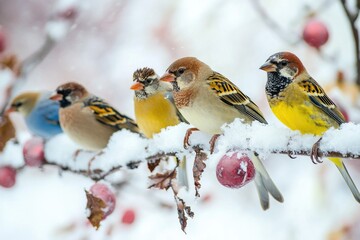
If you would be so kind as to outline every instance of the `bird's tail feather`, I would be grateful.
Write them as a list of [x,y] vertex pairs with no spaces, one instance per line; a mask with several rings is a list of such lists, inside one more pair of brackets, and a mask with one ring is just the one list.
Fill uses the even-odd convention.
[[[265,195],[261,192],[265,190],[268,193],[275,199],[280,202],[284,201],[283,197],[281,193],[278,189],[275,184],[270,177],[263,164],[259,158],[257,154],[255,154],[255,155],[252,159],[256,170],[256,174],[255,181],[258,191],[261,203],[263,202],[263,199],[265,200],[266,198],[262,197]],[[267,197],[267,201],[269,201],[269,197],[267,195]]]
[[255,183],[259,197],[261,206],[263,210],[267,210],[269,207],[269,195],[264,183],[260,173],[256,172],[255,177]]
[[176,161],[180,161],[178,169],[178,182],[180,186],[184,186],[186,189],[187,190],[189,189],[188,176],[187,177],[186,160],[186,156],[184,156],[181,162],[177,157],[176,160]]
[[345,181],[352,193],[357,202],[359,202],[360,204],[360,194],[357,188],[348,172],[347,168],[345,166],[343,162],[341,165],[338,165],[336,164],[337,167],[343,177]]

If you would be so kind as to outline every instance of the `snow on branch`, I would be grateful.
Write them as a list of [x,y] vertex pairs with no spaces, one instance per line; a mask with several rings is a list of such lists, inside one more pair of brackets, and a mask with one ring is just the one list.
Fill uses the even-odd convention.
[[[72,169],[76,173],[84,174],[90,171],[93,175],[90,174],[94,180],[101,179],[122,168],[136,168],[142,161],[150,164],[157,160],[176,155],[180,158],[185,155],[194,160],[196,149],[192,148],[184,149],[183,145],[183,138],[189,125],[183,124],[174,127],[170,127],[158,134],[152,139],[144,139],[138,135],[125,130],[115,133],[112,137],[107,147],[101,154],[97,154],[86,152],[81,152],[75,157],[75,153],[79,148],[64,135],[60,135],[49,141],[46,145],[45,152],[49,164],[60,166],[64,170]],[[209,155],[209,146],[208,142],[211,136],[198,132],[194,132],[190,140],[192,146],[198,146],[212,158],[224,154],[230,150],[249,151],[253,151],[265,156],[269,154],[310,155],[313,144],[318,141],[320,137],[308,134],[303,135],[297,131],[293,131],[283,126],[266,125],[256,122],[251,125],[244,124],[239,120],[235,120],[234,122],[223,127],[224,134],[218,139],[214,156]],[[320,143],[319,154],[320,157],[360,158],[360,125],[352,123],[347,123],[342,125],[339,129],[330,129],[324,134]]]

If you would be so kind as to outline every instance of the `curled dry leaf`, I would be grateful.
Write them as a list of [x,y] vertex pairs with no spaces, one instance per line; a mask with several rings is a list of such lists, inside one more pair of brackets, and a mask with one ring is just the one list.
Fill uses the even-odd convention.
[[87,201],[87,203],[86,210],[87,208],[90,212],[88,218],[88,219],[92,225],[93,226],[97,229],[99,228],[100,224],[100,223],[104,218],[104,213],[103,209],[107,207],[106,206],[105,202],[101,199],[94,196],[89,192],[85,190]]
[[199,190],[201,188],[200,179],[203,172],[206,166],[205,162],[203,162],[207,159],[207,155],[205,152],[204,153],[200,147],[194,147],[195,153],[196,153],[193,168],[193,174],[195,189],[195,195],[196,197],[200,197]]

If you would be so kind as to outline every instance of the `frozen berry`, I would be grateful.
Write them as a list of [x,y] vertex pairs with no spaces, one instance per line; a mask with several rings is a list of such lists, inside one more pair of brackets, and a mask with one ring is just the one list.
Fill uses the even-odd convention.
[[37,137],[28,140],[24,145],[23,150],[23,154],[26,165],[31,166],[40,166],[44,163],[45,159],[44,154],[44,142],[41,138]]
[[325,24],[322,22],[318,20],[313,19],[306,23],[306,24],[303,31],[303,38],[306,43],[315,48],[319,48],[325,44],[328,41],[329,37],[329,33],[327,28]]
[[127,209],[124,213],[122,217],[121,222],[126,225],[131,225],[135,220],[135,211],[132,209]]
[[11,188],[15,184],[16,180],[16,170],[13,168],[9,166],[3,166],[5,167],[0,167],[0,186],[7,188]]
[[116,197],[114,193],[110,190],[108,186],[102,183],[95,183],[90,189],[90,193],[94,196],[101,199],[104,203],[105,203],[106,207],[104,210],[104,219],[114,211],[116,203]]
[[230,188],[239,188],[243,186],[249,182],[254,178],[255,174],[255,169],[253,163],[248,156],[241,153],[235,152],[231,152],[233,153],[228,153],[222,157],[217,165],[216,171],[216,175],[219,182],[223,185]]

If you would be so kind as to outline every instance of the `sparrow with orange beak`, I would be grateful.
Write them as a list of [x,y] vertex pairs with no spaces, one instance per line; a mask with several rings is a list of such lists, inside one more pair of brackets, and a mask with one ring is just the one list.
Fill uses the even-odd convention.
[[[180,113],[174,104],[171,92],[166,92],[171,89],[171,84],[159,81],[159,78],[153,69],[144,67],[135,71],[133,75],[133,85],[129,88],[135,91],[134,100],[135,117],[140,130],[147,138],[152,138],[154,134],[158,133],[164,128],[177,125],[181,122],[187,122]],[[186,169],[186,158],[184,157],[182,161],[176,158],[176,161],[180,162],[180,168],[178,172],[179,184],[188,188],[187,174]]]
[[[244,122],[249,124],[253,121],[257,121],[267,124],[258,106],[247,96],[240,91],[232,82],[222,75],[214,71],[206,64],[193,57],[186,57],[177,60],[170,65],[165,74],[160,80],[167,82],[171,82],[173,86],[173,94],[176,106],[188,122],[196,128],[189,129],[184,139],[185,146],[187,145],[189,136],[193,130],[198,130],[214,135],[210,142],[212,153],[216,139],[221,133],[221,126],[227,123],[231,123],[237,118],[243,119]],[[255,183],[257,188],[262,208],[265,210],[269,208],[269,192],[278,202],[283,202],[283,198],[280,192],[274,184],[261,161],[256,154],[252,159],[256,169]]]
[[73,82],[69,82],[58,87],[51,99],[60,103],[59,118],[60,116],[60,123],[63,130],[72,140],[80,145],[86,150],[91,150],[95,151],[100,150],[106,147],[110,138],[113,133],[122,129],[127,129],[138,134],[139,130],[138,127],[134,120],[120,113],[110,105],[100,98],[90,93],[80,84]]

